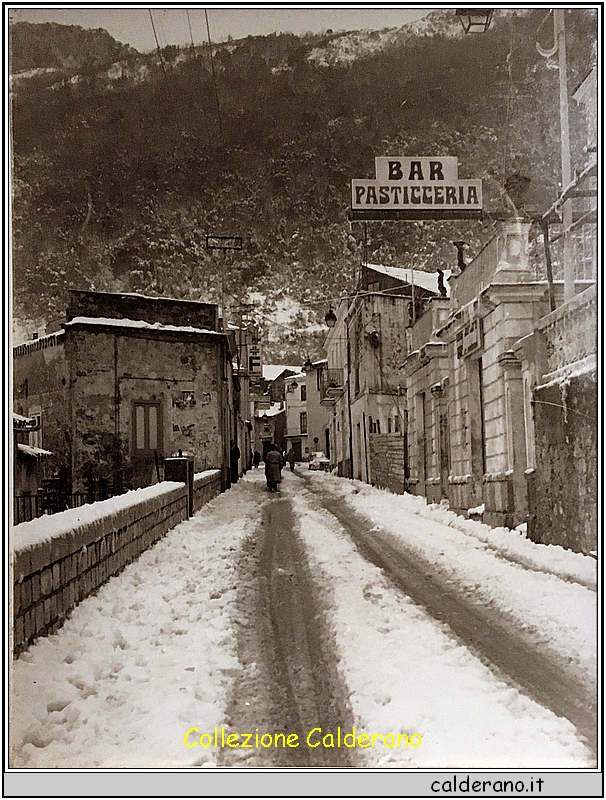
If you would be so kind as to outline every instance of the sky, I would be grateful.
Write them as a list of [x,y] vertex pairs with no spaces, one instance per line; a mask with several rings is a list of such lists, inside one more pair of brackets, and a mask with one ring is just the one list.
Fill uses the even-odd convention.
[[[104,28],[118,41],[130,45],[143,52],[156,48],[150,16],[151,10],[160,45],[174,44],[190,45],[193,35],[194,45],[207,41],[206,21],[203,6],[164,7],[151,4],[146,6],[82,7],[8,7],[10,21],[48,22],[92,28]],[[235,39],[253,35],[266,35],[276,32],[291,32],[295,34],[333,30],[377,29],[402,26],[429,13],[429,8],[412,8],[408,6],[338,8],[277,6],[273,7],[245,6],[207,7],[212,41],[225,41],[229,35]]]

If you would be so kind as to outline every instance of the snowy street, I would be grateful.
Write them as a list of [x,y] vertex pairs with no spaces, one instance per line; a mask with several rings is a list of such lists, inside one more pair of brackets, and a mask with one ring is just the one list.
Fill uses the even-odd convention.
[[262,469],[249,471],[233,488],[213,500],[80,605],[58,634],[39,640],[15,661],[12,677],[11,765],[15,767],[218,767],[276,766],[512,768],[584,768],[596,765],[596,564],[593,559],[555,546],[537,545],[515,532],[467,521],[418,497],[394,495],[359,482],[311,472],[299,464],[294,475],[285,470],[279,494],[268,494]]

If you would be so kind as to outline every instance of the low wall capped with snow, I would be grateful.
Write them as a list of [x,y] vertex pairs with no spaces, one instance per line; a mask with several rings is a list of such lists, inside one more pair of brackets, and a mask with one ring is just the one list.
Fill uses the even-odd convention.
[[[14,526],[12,534],[13,599],[14,638],[13,649],[16,656],[39,636],[53,632],[63,624],[71,610],[82,600],[94,592],[112,576],[118,573],[171,529],[188,517],[188,495],[185,483],[163,482],[154,486],[136,490],[113,498],[37,519]],[[221,470],[209,470],[194,476],[194,505],[197,510],[221,491]]]
[[547,372],[552,373],[595,355],[597,351],[597,290],[595,284],[540,320],[536,326],[544,335],[547,346]]
[[221,470],[214,469],[194,474],[194,508],[196,511],[221,492]]

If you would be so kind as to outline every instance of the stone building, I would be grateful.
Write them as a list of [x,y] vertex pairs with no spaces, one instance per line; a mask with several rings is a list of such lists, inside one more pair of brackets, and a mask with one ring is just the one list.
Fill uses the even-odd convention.
[[61,473],[65,491],[76,492],[96,487],[98,496],[119,493],[127,489],[149,485],[162,477],[162,458],[180,450],[194,455],[194,470],[221,468],[224,488],[229,485],[229,443],[236,433],[238,399],[231,369],[236,346],[232,336],[220,330],[216,305],[126,294],[72,291],[63,329],[14,348],[14,410],[29,417],[41,418],[41,446],[53,452],[53,474]]
[[[596,380],[597,314],[595,285],[583,278],[575,282],[576,296],[563,304],[563,282],[538,279],[529,261],[530,221],[501,222],[496,234],[461,272],[451,277],[451,300],[433,299],[411,330],[411,351],[402,365],[408,405],[408,490],[436,503],[445,498],[454,512],[479,515],[489,525],[515,527],[527,522],[528,536],[539,542],[554,543],[587,553],[596,549],[597,479],[597,391]],[[557,307],[550,312],[550,301]]]
[[334,314],[334,325],[329,330],[325,343],[327,354],[326,375],[322,382],[321,402],[332,411],[330,424],[331,464],[342,475],[352,477],[399,492],[405,491],[408,471],[406,439],[407,425],[407,406],[400,366],[410,348],[409,341],[410,327],[432,298],[448,294],[448,272],[442,274],[369,264],[363,266],[360,290],[354,297],[341,300]]
[[300,373],[300,367],[296,366],[274,365],[263,364],[261,377],[254,387],[254,391],[251,395],[251,404],[253,411],[254,422],[253,439],[253,449],[258,451],[264,459],[270,444],[274,444],[282,451],[286,445],[286,404],[285,399],[287,382],[291,377]]
[[[523,420],[524,411],[523,386],[511,350],[516,341],[532,332],[539,319],[548,310],[546,282],[535,280],[530,268],[528,246],[529,223],[517,221],[501,224],[497,233],[460,273],[451,277],[451,308],[429,310],[413,327],[414,350],[407,358],[403,367],[407,380],[409,412],[409,489],[434,501],[447,498],[451,508],[460,513],[468,513],[469,509],[483,507],[483,519],[490,524],[512,527],[526,521],[528,510],[525,472],[527,467]],[[440,312],[448,316],[440,321]]]

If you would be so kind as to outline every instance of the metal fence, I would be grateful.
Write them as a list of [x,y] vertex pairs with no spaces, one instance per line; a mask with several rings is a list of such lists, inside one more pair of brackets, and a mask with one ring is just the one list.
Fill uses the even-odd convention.
[[76,508],[95,501],[95,497],[85,493],[75,493],[70,495],[47,495],[43,494],[15,496],[13,500],[13,521],[15,525],[40,517],[46,514],[54,514],[72,508]]

